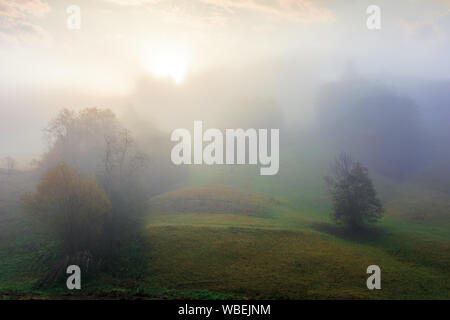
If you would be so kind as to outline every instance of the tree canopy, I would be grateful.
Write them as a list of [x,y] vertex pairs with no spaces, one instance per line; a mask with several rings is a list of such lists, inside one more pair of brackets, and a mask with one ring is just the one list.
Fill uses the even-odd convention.
[[354,162],[350,156],[346,154],[342,154],[335,159],[331,167],[330,175],[325,178],[333,203],[333,215],[334,219],[352,229],[358,229],[364,226],[365,222],[374,222],[381,218],[384,210],[380,200],[378,198],[372,182],[368,174],[368,169],[358,162]]
[[72,255],[86,251],[90,252],[94,251],[97,243],[103,232],[105,222],[111,211],[111,204],[103,189],[99,186],[93,176],[85,176],[76,169],[71,167],[63,162],[46,172],[38,185],[35,193],[23,195],[25,214],[46,225],[51,233],[56,234],[61,243],[61,247],[66,255]]

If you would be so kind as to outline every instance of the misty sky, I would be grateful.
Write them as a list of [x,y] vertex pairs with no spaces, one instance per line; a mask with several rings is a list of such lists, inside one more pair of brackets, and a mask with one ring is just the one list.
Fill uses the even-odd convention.
[[[416,79],[445,80],[450,78],[450,0],[365,1],[361,0],[273,0],[80,0],[76,1],[54,0],[0,0],[0,157],[9,155],[21,159],[30,159],[43,151],[42,127],[62,108],[110,107],[125,119],[140,118],[160,128],[169,130],[182,125],[189,125],[190,115],[210,120],[211,126],[221,126],[220,120],[229,112],[238,112],[272,103],[282,110],[288,122],[299,124],[310,120],[316,87],[322,83],[338,79],[350,62],[360,74],[383,79],[398,77]],[[372,4],[381,6],[381,30],[368,30],[366,26],[366,8]],[[67,9],[72,3],[81,7],[81,30],[70,30],[66,27]]]

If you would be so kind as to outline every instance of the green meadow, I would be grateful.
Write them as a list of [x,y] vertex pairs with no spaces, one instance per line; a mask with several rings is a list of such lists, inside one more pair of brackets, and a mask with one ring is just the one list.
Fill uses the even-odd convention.
[[[371,176],[386,208],[385,217],[361,234],[349,234],[334,224],[330,217],[331,207],[322,178],[326,174],[327,164],[316,160],[317,151],[311,150],[303,155],[294,151],[282,159],[278,176],[259,177],[257,168],[249,166],[192,167],[187,180],[170,191],[149,199],[148,214],[142,219],[138,232],[122,242],[118,258],[104,269],[82,278],[82,290],[68,291],[64,282],[59,282],[50,287],[39,287],[37,281],[46,268],[46,262],[38,260],[43,252],[51,252],[55,245],[25,222],[20,212],[20,203],[2,207],[0,218],[0,297],[6,299],[47,299],[51,298],[72,299],[282,299],[450,299],[450,198],[447,194],[422,187],[419,183],[396,182],[375,175]],[[381,268],[382,290],[368,290],[366,286],[366,267],[376,264]]]

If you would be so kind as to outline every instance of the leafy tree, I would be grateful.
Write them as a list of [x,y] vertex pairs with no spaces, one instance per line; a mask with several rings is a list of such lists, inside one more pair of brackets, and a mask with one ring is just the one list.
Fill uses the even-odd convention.
[[147,155],[140,151],[129,130],[122,126],[112,111],[108,109],[88,108],[77,112],[66,110],[61,111],[56,118],[52,120],[44,131],[49,145],[49,150],[44,156],[41,162],[41,168],[45,170],[63,161],[82,170],[93,174],[111,202],[111,212],[106,221],[104,235],[99,245],[104,246],[103,250],[113,252],[118,242],[136,228],[138,219],[146,210],[148,195],[148,189],[147,185],[149,180],[145,174],[149,160]]
[[97,242],[103,234],[105,222],[111,211],[111,205],[103,189],[99,187],[94,177],[82,175],[77,169],[70,167],[63,162],[46,172],[39,183],[35,192],[23,196],[25,214],[44,225],[51,235],[55,236],[59,241],[64,258],[51,269],[52,278],[57,277],[70,262],[84,266],[86,270],[92,261],[97,255]]
[[377,197],[376,191],[368,174],[368,169],[358,162],[354,162],[350,156],[346,154],[342,154],[335,159],[331,167],[330,175],[325,178],[333,203],[333,216],[336,221],[345,225],[351,229],[361,229],[366,222],[374,222],[381,218],[384,210],[380,201]]

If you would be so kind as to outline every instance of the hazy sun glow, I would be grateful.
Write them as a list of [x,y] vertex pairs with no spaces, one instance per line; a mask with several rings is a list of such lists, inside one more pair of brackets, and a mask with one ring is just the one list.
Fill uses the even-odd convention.
[[154,76],[159,77],[168,77],[172,79],[175,84],[181,84],[184,80],[187,72],[189,60],[189,56],[184,51],[180,50],[164,50],[148,54],[147,61],[147,65],[148,69]]

